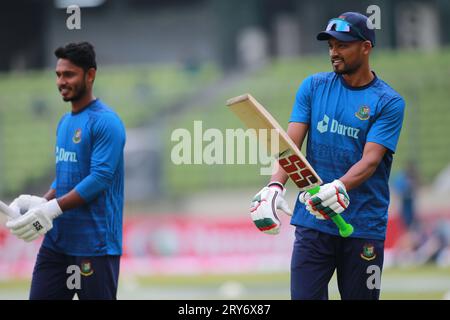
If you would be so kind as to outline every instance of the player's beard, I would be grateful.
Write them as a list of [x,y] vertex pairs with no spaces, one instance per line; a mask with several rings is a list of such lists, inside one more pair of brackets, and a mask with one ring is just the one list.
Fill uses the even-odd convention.
[[85,82],[81,82],[80,85],[74,86],[73,85],[70,89],[73,91],[73,95],[68,97],[63,97],[63,100],[66,102],[70,101],[72,102],[80,100],[86,93],[87,89],[86,84]]
[[341,68],[335,67],[332,63],[333,70],[335,73],[343,75],[350,75],[355,73],[359,70],[362,65],[362,62],[357,62],[353,64],[348,64],[344,62],[346,61],[342,61],[341,64],[344,66]]

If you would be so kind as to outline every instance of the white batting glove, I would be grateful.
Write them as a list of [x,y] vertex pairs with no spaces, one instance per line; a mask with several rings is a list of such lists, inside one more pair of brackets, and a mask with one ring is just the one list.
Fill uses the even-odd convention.
[[41,197],[25,194],[23,194],[13,200],[13,201],[9,206],[13,211],[19,214],[20,214],[24,213],[33,208],[47,202],[47,199]]
[[52,220],[63,213],[56,199],[54,199],[37,206],[29,210],[22,216],[13,220],[9,220],[6,224],[6,227],[10,229],[11,233],[27,242],[33,241],[53,228]]
[[339,180],[335,180],[332,182],[324,185],[320,187],[320,191],[316,194],[311,196],[311,194],[301,193],[298,200],[306,204],[306,209],[318,219],[329,219],[338,214],[342,213],[351,203],[344,184]]
[[287,214],[292,216],[292,212],[284,198],[286,190],[280,182],[271,182],[259,192],[255,196],[252,201],[251,208],[250,210],[252,219],[257,228],[261,231],[268,234],[278,234],[280,230],[281,222],[277,214],[277,209],[281,210]]

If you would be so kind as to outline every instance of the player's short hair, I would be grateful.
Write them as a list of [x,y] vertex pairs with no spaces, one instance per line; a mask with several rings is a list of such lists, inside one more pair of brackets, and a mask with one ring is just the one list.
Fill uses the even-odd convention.
[[96,56],[93,45],[88,42],[81,42],[77,43],[69,43],[62,47],[57,48],[54,53],[56,57],[62,59],[66,59],[70,61],[77,66],[82,68],[86,71],[91,68],[97,69],[96,60]]

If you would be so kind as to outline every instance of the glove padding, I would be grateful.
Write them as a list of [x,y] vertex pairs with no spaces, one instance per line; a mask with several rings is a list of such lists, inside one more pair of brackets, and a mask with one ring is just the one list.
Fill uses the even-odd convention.
[[6,223],[6,227],[10,229],[11,233],[27,242],[33,241],[53,228],[53,219],[63,213],[56,199],[54,199],[35,207],[26,212],[23,216],[10,220]]
[[277,209],[281,210],[287,214],[292,216],[292,212],[284,198],[286,190],[280,182],[272,182],[255,195],[252,201],[251,208],[250,210],[252,219],[257,228],[261,231],[267,234],[278,234],[280,230],[281,222],[277,214]]
[[19,214],[21,214],[25,213],[31,209],[42,204],[47,202],[47,199],[41,197],[25,194],[21,195],[13,200],[13,201],[9,206],[13,211]]
[[318,219],[322,220],[331,218],[337,214],[342,213],[351,203],[344,184],[339,180],[335,180],[332,182],[324,185],[320,187],[320,191],[316,195],[311,195],[307,192],[304,192],[299,195],[299,201],[305,204],[308,211]]

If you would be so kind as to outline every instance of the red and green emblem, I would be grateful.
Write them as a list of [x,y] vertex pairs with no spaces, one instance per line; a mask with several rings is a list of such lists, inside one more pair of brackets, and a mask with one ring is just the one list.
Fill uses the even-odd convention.
[[370,108],[367,106],[361,106],[357,112],[356,111],[355,116],[361,120],[368,120],[370,116]]
[[84,276],[89,276],[93,274],[94,272],[93,268],[92,270],[91,262],[88,260],[86,260],[81,262],[81,274]]
[[370,261],[376,258],[376,255],[374,247],[372,244],[365,244],[363,248],[363,250],[361,254],[360,253],[361,258],[365,260]]
[[72,139],[75,144],[79,143],[81,140],[81,133],[82,133],[81,129],[77,129],[73,137],[73,139]]

